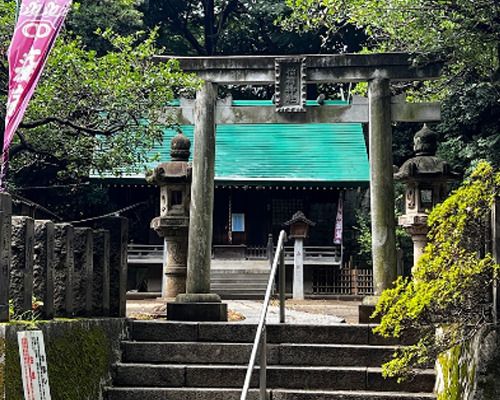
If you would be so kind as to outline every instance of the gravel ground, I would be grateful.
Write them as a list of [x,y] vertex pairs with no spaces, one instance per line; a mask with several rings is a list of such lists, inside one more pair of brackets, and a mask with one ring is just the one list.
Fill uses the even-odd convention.
[[[353,301],[325,300],[306,300],[300,301],[286,300],[286,314],[288,323],[319,324],[328,324],[344,322],[351,324],[356,324],[358,319],[358,306],[361,302]],[[234,321],[236,323],[256,323],[260,314],[262,303],[261,301],[246,300],[224,300],[235,319],[241,316],[245,319]],[[149,299],[147,300],[127,300],[127,315],[133,317],[141,317],[151,314],[165,314],[165,300]],[[268,312],[268,323],[274,323],[279,321],[279,303],[273,299]]]

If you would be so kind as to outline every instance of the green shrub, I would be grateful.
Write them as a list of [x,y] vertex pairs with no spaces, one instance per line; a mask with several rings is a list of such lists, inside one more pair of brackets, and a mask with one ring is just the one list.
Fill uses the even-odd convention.
[[[413,279],[399,278],[393,288],[384,291],[377,305],[375,314],[381,316],[381,323],[374,331],[386,337],[399,337],[403,332],[411,330],[417,331],[420,339],[415,345],[397,351],[393,359],[383,366],[385,376],[397,376],[401,379],[407,376],[417,367],[424,367],[435,360],[439,353],[465,341],[477,332],[479,328],[491,319],[491,303],[490,294],[493,280],[500,267],[485,249],[486,236],[491,208],[500,188],[500,177],[487,162],[481,162],[467,180],[443,202],[430,213],[428,221],[429,225],[428,244],[414,271]],[[436,336],[437,327],[441,328]]]

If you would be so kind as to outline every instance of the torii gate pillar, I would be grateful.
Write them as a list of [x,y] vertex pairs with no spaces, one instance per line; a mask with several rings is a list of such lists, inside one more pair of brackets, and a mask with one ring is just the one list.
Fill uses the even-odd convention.
[[194,147],[192,177],[188,249],[186,293],[177,295],[175,303],[167,303],[167,316],[168,320],[211,321],[227,321],[227,304],[223,304],[219,295],[210,292],[210,275],[214,198],[215,154],[215,115],[217,86],[209,81],[205,81],[203,85],[197,92],[196,98],[195,113]]
[[392,143],[391,108],[390,80],[386,79],[376,79],[369,81],[369,138],[370,176],[370,197],[372,232],[372,250],[374,289],[374,295],[379,296],[385,288],[389,288],[397,275],[397,266],[395,232],[394,198],[393,175]]

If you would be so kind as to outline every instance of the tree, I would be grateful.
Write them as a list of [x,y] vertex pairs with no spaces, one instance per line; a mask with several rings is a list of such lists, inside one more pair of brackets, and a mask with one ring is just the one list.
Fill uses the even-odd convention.
[[133,34],[140,30],[144,29],[143,14],[139,7],[143,4],[143,0],[86,0],[82,2],[75,2],[72,9],[67,18],[65,29],[74,35],[80,37],[84,46],[89,49],[97,50],[100,55],[112,49],[108,41],[96,32],[100,30],[110,29],[117,34],[124,36]]
[[412,95],[422,98],[438,99],[443,101],[443,121],[436,127],[444,140],[440,151],[457,167],[464,169],[478,159],[485,158],[495,166],[500,165],[500,122],[498,118],[500,99],[500,3],[495,0],[480,0],[471,2],[467,0],[355,0],[351,1],[335,0],[285,0],[293,12],[282,22],[287,28],[309,31],[322,27],[330,32],[335,32],[347,24],[352,24],[364,30],[368,36],[367,49],[374,51],[406,51],[420,53],[417,61],[424,62],[427,57],[442,59],[446,64],[443,78],[436,82],[420,84]]
[[[273,54],[316,53],[322,50],[323,36],[314,32],[287,32],[273,22],[288,11],[283,0],[254,1],[250,0],[213,0],[209,1],[183,0],[146,0],[141,8],[144,13],[144,22],[148,27],[158,26],[160,30],[159,43],[167,49],[169,53],[180,55],[255,54]],[[329,52],[336,52],[348,47],[353,51],[358,49],[359,43],[363,38],[362,33],[350,26],[335,36],[329,37]]]
[[[116,173],[135,163],[146,161],[146,150],[156,141],[161,140],[163,128],[174,123],[163,114],[163,108],[167,101],[175,96],[173,92],[196,86],[196,79],[181,72],[176,62],[154,63],[152,57],[160,52],[155,46],[156,34],[121,36],[108,30],[96,33],[107,43],[112,50],[100,55],[94,50],[86,50],[82,39],[67,32],[59,38],[50,56],[44,72],[10,151],[10,182],[33,183],[76,182],[87,177],[91,171]],[[4,22],[0,28],[1,49],[4,55],[13,27],[13,2],[3,2],[0,6],[0,20]],[[0,67],[2,108],[5,103],[7,62],[3,58]],[[2,120],[5,113],[4,107],[0,112]]]

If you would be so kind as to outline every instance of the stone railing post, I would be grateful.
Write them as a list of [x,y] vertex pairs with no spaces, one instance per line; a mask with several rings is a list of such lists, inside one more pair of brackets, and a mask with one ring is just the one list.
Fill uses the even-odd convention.
[[32,311],[33,283],[34,239],[34,220],[29,217],[12,217],[12,256],[10,272],[9,296],[13,303],[14,317],[23,317],[23,315]]
[[33,293],[35,298],[43,301],[43,305],[41,309],[37,310],[43,319],[52,319],[54,315],[54,269],[55,255],[54,251],[55,229],[54,222],[47,220],[35,220],[34,253],[33,280]]
[[9,320],[9,275],[11,260],[11,227],[12,205],[11,196],[6,193],[0,193],[0,322],[7,321]]
[[69,317],[73,316],[74,310],[73,276],[74,272],[74,227],[70,224],[62,223],[55,225],[55,237],[54,242],[55,252],[54,275],[54,310],[55,316],[64,317]]
[[93,232],[91,228],[75,228],[74,247],[74,283],[73,287],[74,293],[74,297],[75,315],[82,316],[91,316],[92,312],[93,272]]
[[128,223],[127,218],[121,217],[109,217],[99,221],[99,227],[110,231],[110,262],[109,266],[110,270],[110,316],[115,317],[124,317],[126,314],[126,301],[127,279],[127,265]]
[[109,269],[110,261],[110,233],[106,230],[101,229],[99,230],[94,230],[93,264],[93,301],[92,316],[108,316],[110,311],[110,273]]

